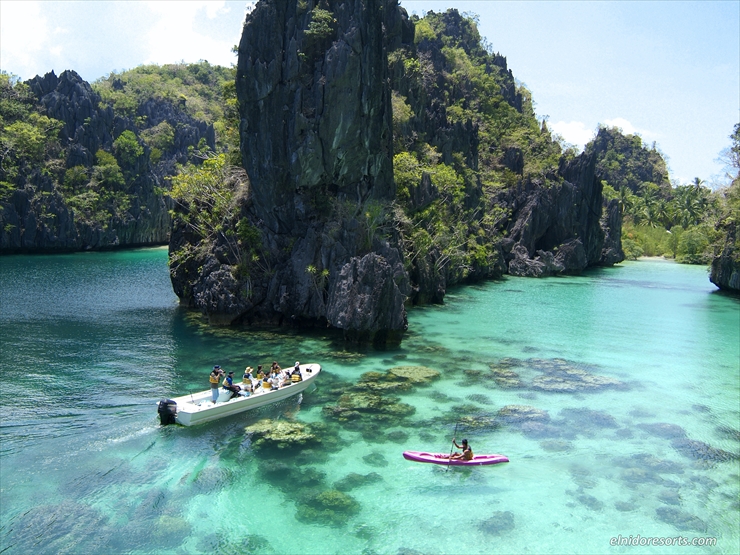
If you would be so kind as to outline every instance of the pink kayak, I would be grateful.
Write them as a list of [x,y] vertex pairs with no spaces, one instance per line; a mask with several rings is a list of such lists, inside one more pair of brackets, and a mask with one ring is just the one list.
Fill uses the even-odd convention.
[[498,454],[475,455],[472,460],[452,459],[451,461],[448,454],[413,451],[405,451],[403,454],[404,458],[411,461],[454,466],[467,466],[488,465],[506,462],[510,462],[506,456]]

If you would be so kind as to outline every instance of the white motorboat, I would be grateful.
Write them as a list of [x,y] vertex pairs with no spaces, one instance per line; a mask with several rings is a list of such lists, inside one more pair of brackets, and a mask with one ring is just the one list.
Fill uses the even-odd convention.
[[220,392],[218,400],[213,403],[211,389],[201,392],[163,400],[158,403],[160,420],[162,424],[178,423],[185,426],[190,426],[228,416],[277,402],[301,393],[312,384],[321,371],[321,366],[317,364],[301,364],[300,369],[303,380],[274,390],[259,388],[249,396],[233,395],[223,388],[219,388]]

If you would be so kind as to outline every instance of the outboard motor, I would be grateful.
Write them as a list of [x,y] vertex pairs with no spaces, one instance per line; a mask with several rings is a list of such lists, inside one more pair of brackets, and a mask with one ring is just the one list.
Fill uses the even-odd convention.
[[175,424],[176,420],[177,408],[177,404],[174,400],[168,399],[161,399],[158,405],[158,411],[160,419],[161,425]]

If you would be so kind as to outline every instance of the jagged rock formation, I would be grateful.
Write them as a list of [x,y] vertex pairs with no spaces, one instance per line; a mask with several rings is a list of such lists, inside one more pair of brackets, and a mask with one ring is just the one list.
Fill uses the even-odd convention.
[[[387,85],[386,44],[402,41],[408,20],[394,0],[353,1],[321,3],[286,1],[261,1],[247,17],[241,41],[236,84],[241,116],[241,145],[244,165],[250,180],[250,197],[242,211],[259,233],[260,264],[252,264],[243,279],[214,279],[215,274],[234,270],[237,261],[225,255],[221,263],[212,263],[218,245],[196,276],[192,266],[182,265],[173,271],[174,288],[188,303],[205,311],[213,321],[236,321],[328,325],[343,330],[349,339],[392,342],[406,327],[404,303],[410,287],[396,240],[381,238],[368,214],[394,199],[390,91]],[[226,311],[205,293],[213,282],[219,299],[230,299]],[[171,249],[183,248],[183,236],[175,231]]]
[[710,274],[710,281],[722,290],[740,294],[740,254],[737,249],[737,224],[733,222],[724,227],[723,231],[725,232],[724,243],[721,247],[720,253],[712,259]]
[[16,190],[0,207],[0,253],[17,252],[50,252],[161,244],[168,242],[171,224],[167,203],[158,189],[164,185],[163,178],[174,173],[174,163],[186,161],[188,146],[195,146],[202,137],[212,146],[215,140],[213,127],[194,120],[168,103],[154,100],[139,108],[138,116],[150,127],[166,120],[174,127],[174,146],[156,165],[150,162],[150,148],[141,143],[142,153],[125,170],[126,180],[120,191],[126,197],[127,207],[115,213],[106,221],[84,221],[67,203],[61,189],[65,169],[81,167],[91,174],[99,149],[111,152],[114,140],[128,129],[138,136],[140,130],[132,119],[115,115],[111,107],[102,105],[100,97],[76,72],[67,70],[57,77],[53,71],[42,77],[38,76],[26,82],[36,97],[43,113],[64,123],[59,135],[62,160],[57,163],[62,166],[54,173],[39,167],[27,168],[18,177]]
[[576,274],[591,266],[610,265],[624,260],[620,241],[621,217],[618,204],[614,202],[609,205],[605,216],[601,215],[603,201],[601,179],[595,173],[597,151],[583,154],[560,168],[559,172],[561,180],[544,183],[534,183],[528,179],[509,195],[508,203],[513,211],[507,239],[503,241],[509,275],[537,277],[559,274]]
[[[213,323],[264,323],[335,327],[352,340],[383,342],[399,340],[406,325],[405,304],[442,301],[448,285],[510,274],[536,276],[579,272],[590,266],[612,264],[623,259],[620,246],[621,213],[616,203],[603,210],[602,183],[595,171],[598,148],[537,176],[524,171],[529,153],[512,142],[482,144],[479,125],[471,119],[450,119],[448,102],[463,105],[466,99],[449,98],[447,79],[452,70],[440,36],[414,42],[414,24],[394,0],[358,0],[315,2],[308,0],[261,0],[247,17],[240,45],[236,87],[239,101],[242,160],[250,181],[249,195],[244,197],[232,228],[255,231],[233,241],[222,235],[209,245],[178,221],[169,248],[179,261],[171,266],[172,285],[184,304],[201,309]],[[419,255],[409,238],[408,215],[397,219],[389,203],[397,200],[392,166],[394,121],[391,112],[392,98],[401,100],[409,113],[395,141],[413,146],[415,141],[436,154],[448,173],[467,175],[454,202],[484,223],[461,231],[460,249],[478,249],[475,258],[465,253],[465,269],[454,264],[452,255],[436,242]],[[553,141],[545,125],[531,129],[535,116],[523,113],[526,102],[502,56],[488,54],[461,15],[452,10],[437,20],[458,49],[471,51],[497,85],[497,95],[506,106],[499,110],[513,121],[526,121],[528,131],[549,149]],[[438,188],[431,173],[423,171],[418,181],[405,184],[405,213],[413,215],[451,201],[453,194]],[[516,183],[512,186],[485,187],[477,173],[483,157],[488,167]],[[453,94],[467,94],[464,85]],[[500,215],[486,220],[487,212]]]

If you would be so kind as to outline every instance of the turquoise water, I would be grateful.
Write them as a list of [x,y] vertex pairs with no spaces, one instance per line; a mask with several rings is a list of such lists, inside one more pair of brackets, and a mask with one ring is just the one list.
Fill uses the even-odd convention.
[[[169,282],[165,248],[124,252],[1,258],[0,271],[0,554],[255,553],[735,553],[740,543],[740,301],[714,291],[703,268],[644,259],[578,277],[539,279],[514,278],[451,291],[445,305],[410,310],[408,336],[399,349],[350,351],[330,337],[208,328],[199,317],[179,308]],[[324,371],[316,388],[289,402],[195,427],[159,426],[155,403],[161,398],[204,389],[213,363],[236,371],[275,359],[282,363],[321,362]],[[511,463],[470,469],[410,463],[400,456],[404,449],[448,452],[454,429],[479,453],[506,453]],[[435,381],[384,394],[380,409],[364,412],[356,389],[364,372],[379,372],[376,387],[395,384],[385,373],[397,366],[425,366],[441,373]],[[244,430],[267,418],[272,428],[302,422],[315,436],[302,446],[279,448]],[[611,546],[610,538],[644,538],[717,539],[710,546]],[[342,420],[331,410],[349,397],[360,415]]]

